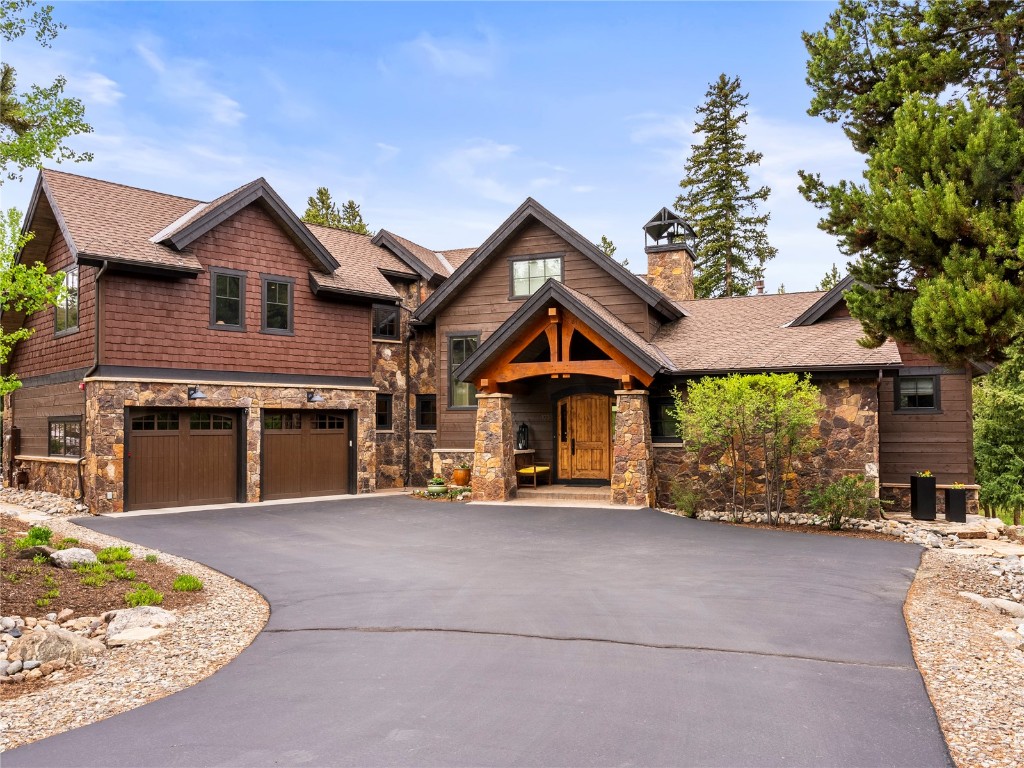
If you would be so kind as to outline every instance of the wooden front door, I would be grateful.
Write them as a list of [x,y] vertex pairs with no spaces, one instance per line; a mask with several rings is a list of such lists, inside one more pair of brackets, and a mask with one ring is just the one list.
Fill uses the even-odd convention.
[[561,399],[557,404],[558,437],[558,476],[560,480],[610,480],[611,458],[611,397],[599,394],[578,394]]

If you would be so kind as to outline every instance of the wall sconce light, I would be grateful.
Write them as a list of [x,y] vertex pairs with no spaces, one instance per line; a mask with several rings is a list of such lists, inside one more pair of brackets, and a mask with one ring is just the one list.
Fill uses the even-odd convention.
[[187,388],[188,400],[200,400],[207,399],[207,396],[201,390],[198,385],[189,385]]
[[306,394],[307,399],[307,403],[316,404],[325,402],[324,398],[318,394],[315,390],[309,390]]

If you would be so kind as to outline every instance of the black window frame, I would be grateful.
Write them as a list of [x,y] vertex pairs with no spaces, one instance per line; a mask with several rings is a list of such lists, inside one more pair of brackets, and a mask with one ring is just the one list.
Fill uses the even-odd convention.
[[[372,308],[371,324],[371,337],[373,340],[396,341],[400,341],[400,332],[401,324],[400,309],[398,305],[380,304],[374,304]],[[394,331],[392,334],[379,332],[378,313],[385,311],[394,313]]]
[[[481,333],[477,331],[468,331],[464,332],[454,332],[447,334],[447,363],[448,389],[447,406],[448,410],[474,410],[478,407],[475,399],[476,391],[475,385],[470,382],[456,382],[454,375],[455,369],[460,365],[479,348]],[[474,341],[475,347],[457,364],[453,364],[453,344],[457,341],[464,341],[470,339]],[[456,383],[470,387],[470,398],[471,404],[465,405],[455,405],[452,400]]]
[[536,261],[559,260],[559,274],[558,281],[564,283],[565,275],[565,255],[562,253],[547,253],[513,258],[509,259],[509,298],[513,300],[518,300],[527,299],[543,286],[547,279],[552,279],[546,275],[544,279],[532,292],[521,294],[516,292],[515,283],[515,264],[523,262]]
[[[437,432],[437,398],[436,394],[416,394],[415,419],[415,427],[416,431],[430,432]],[[427,423],[423,421],[424,411],[424,407],[430,404],[427,413],[431,414],[432,423]]]
[[653,397],[649,401],[652,441],[662,443],[670,442],[677,443],[682,440],[675,431],[673,422],[670,430],[666,433],[663,427],[672,420],[668,418],[660,418],[662,414],[661,409],[667,407],[674,407],[674,399],[667,397]]
[[[245,316],[246,282],[247,272],[213,266],[210,270],[210,312],[209,325],[210,329],[220,331],[245,332],[246,328]],[[233,325],[217,322],[217,279],[222,276],[239,279],[239,325]]]
[[[389,393],[377,393],[376,397],[375,412],[375,419],[376,431],[381,431],[385,432],[394,430],[394,422],[393,395]],[[383,426],[381,422],[382,410],[382,403],[385,407],[383,411],[384,419]]]
[[[261,274],[261,333],[275,335],[294,335],[295,309],[295,278],[266,274]],[[268,287],[271,283],[288,285],[288,321],[286,329],[268,327],[267,323],[268,317],[267,307],[268,303]]]
[[[79,330],[80,308],[80,275],[78,265],[73,265],[63,271],[65,286],[68,286],[69,280],[73,280],[74,284],[73,289],[69,288],[61,302],[54,307],[54,337],[60,337],[72,334]],[[67,324],[64,328],[59,328],[59,319],[63,311],[66,324],[68,315],[71,309],[73,303],[75,316],[73,324]]]
[[[83,418],[79,416],[48,417],[47,440],[47,455],[53,457],[82,458],[82,432]],[[69,453],[67,449],[68,434],[67,428],[69,424],[77,425],[78,453]],[[54,441],[53,428],[58,425],[63,425],[61,436],[57,438],[63,447],[61,452],[54,452]]]
[[[904,414],[928,414],[941,413],[940,381],[942,377],[938,374],[915,374],[897,375],[894,380],[893,393],[893,404],[894,412]],[[933,402],[931,406],[902,406],[903,384],[912,380],[924,380],[929,378],[932,382],[933,393],[932,391]]]

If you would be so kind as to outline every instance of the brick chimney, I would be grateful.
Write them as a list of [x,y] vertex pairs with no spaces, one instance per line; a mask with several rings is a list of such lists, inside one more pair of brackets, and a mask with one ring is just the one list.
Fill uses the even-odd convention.
[[696,235],[692,228],[678,216],[666,208],[662,208],[644,227],[645,235],[645,250],[648,259],[647,282],[674,301],[688,301],[694,299],[694,253],[691,244]]

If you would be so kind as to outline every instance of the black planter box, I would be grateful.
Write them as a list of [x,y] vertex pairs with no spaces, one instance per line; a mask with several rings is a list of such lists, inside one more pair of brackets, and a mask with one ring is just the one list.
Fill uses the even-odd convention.
[[929,477],[911,476],[911,514],[913,519],[931,521],[936,519],[936,478]]
[[945,490],[945,517],[946,521],[966,523],[966,511],[967,493],[966,489],[950,488]]

